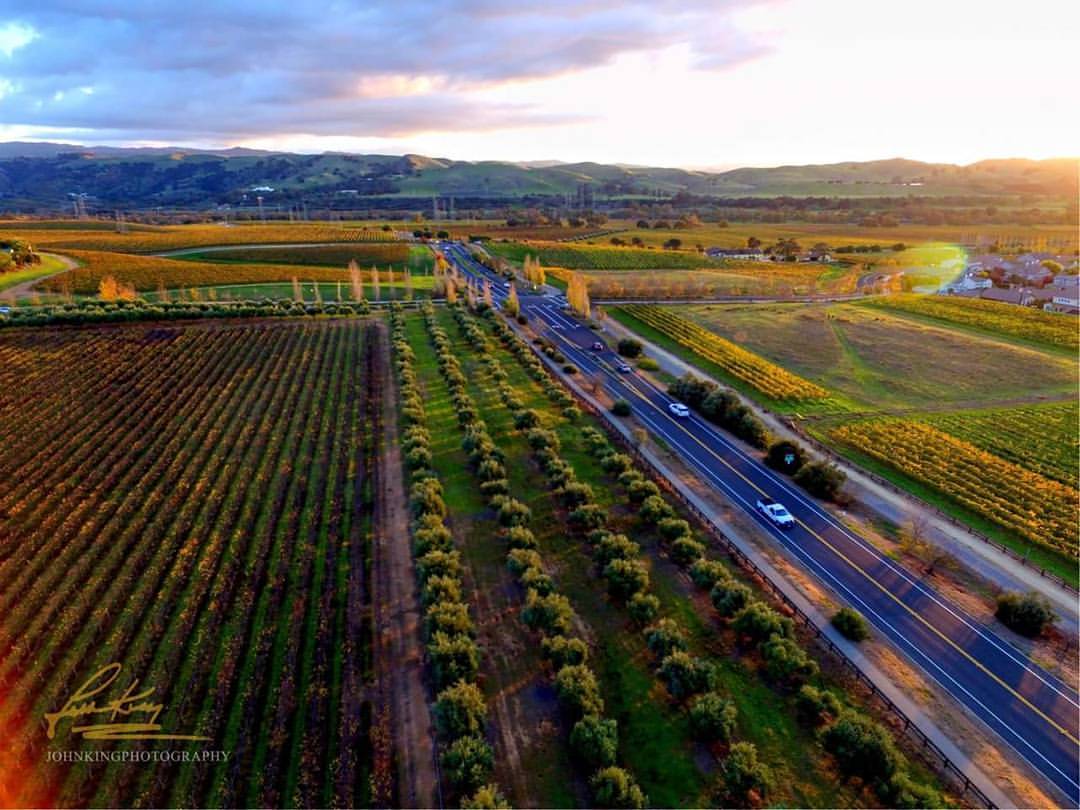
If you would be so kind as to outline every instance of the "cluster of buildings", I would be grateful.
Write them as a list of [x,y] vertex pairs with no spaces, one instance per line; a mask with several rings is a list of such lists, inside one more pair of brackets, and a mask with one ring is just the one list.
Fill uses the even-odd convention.
[[781,253],[748,247],[730,248],[710,247],[705,252],[706,256],[716,259],[730,259],[768,261],[781,261],[816,262],[827,263],[832,261],[832,255],[826,250],[816,248],[786,255]]
[[1032,252],[1008,257],[995,254],[976,255],[970,259],[960,277],[942,289],[942,294],[991,300],[1022,306],[1037,306],[1049,311],[1080,315],[1080,269],[1076,256]]

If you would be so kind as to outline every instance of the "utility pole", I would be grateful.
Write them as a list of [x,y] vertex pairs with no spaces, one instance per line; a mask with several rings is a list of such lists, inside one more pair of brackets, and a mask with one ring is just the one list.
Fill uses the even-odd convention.
[[263,198],[260,194],[257,198],[258,209],[259,213],[260,221],[265,222],[265,218],[263,206]]

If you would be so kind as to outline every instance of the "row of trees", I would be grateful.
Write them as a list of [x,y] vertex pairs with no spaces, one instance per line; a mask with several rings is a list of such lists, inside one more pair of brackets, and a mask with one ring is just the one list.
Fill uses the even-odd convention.
[[[467,427],[464,446],[484,494],[502,526],[508,548],[507,564],[526,592],[522,620],[541,636],[541,649],[553,668],[555,689],[566,714],[574,723],[569,737],[577,763],[589,773],[594,802],[600,807],[639,808],[646,804],[646,798],[629,773],[616,765],[618,734],[617,721],[604,717],[604,704],[595,674],[588,664],[588,645],[573,633],[574,612],[567,598],[558,592],[554,581],[545,569],[537,539],[529,527],[532,517],[529,507],[510,496],[501,452],[490,438],[482,421]],[[539,428],[539,414],[525,407],[496,356],[488,350],[487,335],[460,305],[452,311],[463,336],[484,360],[488,374],[497,385],[501,401],[513,416],[515,428],[525,433],[535,452],[547,432]],[[552,382],[548,393],[570,419],[579,415],[568,394]],[[538,377],[547,377],[533,357],[535,365],[525,364],[528,371]],[[494,319],[494,309],[484,308],[494,322],[505,328],[503,323]],[[430,317],[429,333],[441,332]]]
[[[429,663],[437,691],[435,714],[444,749],[442,755],[443,770],[456,790],[473,796],[462,802],[468,806],[506,807],[496,787],[487,783],[494,763],[493,751],[483,736],[487,706],[476,680],[480,655],[475,640],[475,627],[463,594],[460,555],[454,547],[452,535],[445,523],[447,508],[442,496],[442,487],[435,472],[422,396],[413,367],[415,356],[405,336],[404,321],[398,306],[391,311],[392,341],[399,382],[403,425],[402,450],[411,481],[410,502],[415,566],[421,589]],[[461,375],[445,344],[435,344],[444,374]]]

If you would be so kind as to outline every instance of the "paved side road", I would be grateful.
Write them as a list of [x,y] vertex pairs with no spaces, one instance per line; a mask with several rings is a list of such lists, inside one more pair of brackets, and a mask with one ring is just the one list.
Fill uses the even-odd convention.
[[[848,488],[854,497],[870,510],[897,525],[902,525],[916,515],[922,518],[927,528],[927,539],[947,551],[975,573],[1005,590],[1025,591],[1036,590],[1048,596],[1061,616],[1060,628],[1067,634],[1076,635],[1080,630],[1080,618],[1076,595],[978,538],[963,528],[943,519],[915,499],[895,492],[873,480],[860,469],[838,456],[834,456],[835,463],[848,475]],[[662,370],[676,377],[689,373],[727,388],[723,383],[612,319],[607,317],[603,322],[603,331],[616,340],[631,336],[645,345],[647,354],[657,360]],[[782,419],[748,399],[740,397],[777,437],[803,442],[802,438]]]

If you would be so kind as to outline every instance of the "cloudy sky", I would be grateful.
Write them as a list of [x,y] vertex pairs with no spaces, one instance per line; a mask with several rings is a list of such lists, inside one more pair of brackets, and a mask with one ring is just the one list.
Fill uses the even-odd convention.
[[1076,0],[910,0],[890,4],[859,0],[545,0],[542,4],[492,0],[375,0],[366,3],[304,0],[135,0],[5,0],[0,6],[0,140],[62,140],[93,144],[246,146],[303,151],[412,152],[463,159],[556,159],[708,167],[840,161],[895,157],[961,162],[991,157],[1051,157],[1080,153],[1080,106],[1076,100],[1080,6]]

